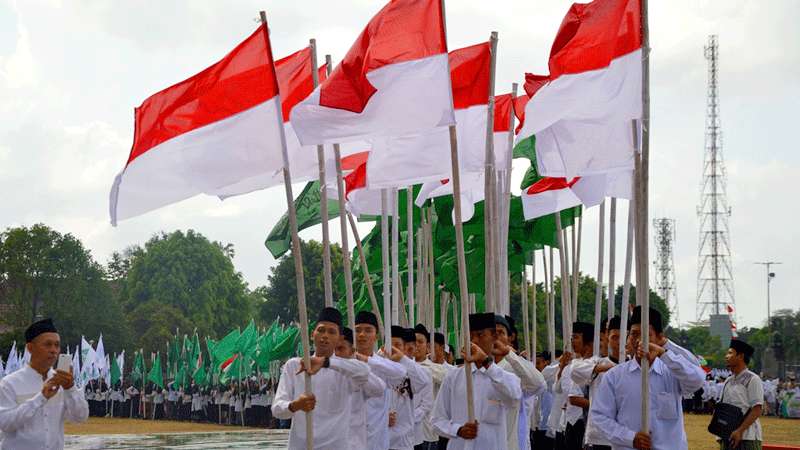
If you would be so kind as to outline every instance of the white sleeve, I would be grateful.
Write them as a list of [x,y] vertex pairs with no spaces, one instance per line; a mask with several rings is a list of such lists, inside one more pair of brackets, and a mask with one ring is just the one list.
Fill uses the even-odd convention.
[[672,341],[668,339],[665,348],[678,354],[684,357],[688,361],[696,365],[700,365],[698,358],[690,351],[678,345]]
[[281,369],[281,374],[274,400],[271,407],[272,413],[277,419],[287,419],[291,418],[293,414],[289,409],[289,404],[294,401],[295,391],[295,373],[299,367],[298,360],[293,358],[286,362]]
[[425,369],[414,361],[404,355],[400,362],[406,369],[408,378],[410,379],[413,392],[420,392],[424,389],[425,385],[430,380],[430,376]]
[[678,382],[682,394],[692,394],[703,386],[705,377],[705,373],[700,366],[691,361],[687,360],[683,355],[671,351],[667,351],[659,357],[665,365],[669,368],[671,373]]
[[388,385],[393,386],[402,383],[406,376],[407,372],[406,368],[401,364],[395,362],[380,356],[372,356],[368,358],[368,363],[370,370],[383,380]]
[[521,399],[522,395],[520,380],[517,376],[502,369],[495,364],[491,364],[486,371],[487,376],[491,379],[493,386],[500,396],[502,401],[507,407],[515,407]]
[[420,397],[420,401],[416,406],[414,410],[414,422],[417,423],[421,422],[426,417],[433,407],[433,384],[431,376],[426,372],[427,381],[421,390],[415,393],[415,399],[418,394]]
[[88,418],[89,412],[88,403],[85,398],[82,390],[74,386],[67,390],[63,390],[64,398],[65,416],[68,421],[75,423],[80,423],[85,422]]
[[631,448],[636,432],[617,422],[616,381],[616,377],[614,371],[608,371],[601,381],[599,388],[596,391],[590,405],[590,410],[589,414],[596,427],[614,447],[618,447]]
[[362,387],[365,398],[371,398],[382,397],[386,389],[386,385],[384,381],[374,373],[370,373],[368,377],[367,383]]
[[0,431],[10,433],[19,429],[32,420],[35,415],[46,403],[47,399],[39,392],[31,398],[23,402],[18,404],[16,399],[16,395],[12,388],[6,383],[0,382]]
[[578,386],[586,386],[590,385],[594,378],[594,370],[598,363],[598,360],[594,359],[583,359],[574,361],[572,363],[571,381]]
[[451,439],[458,439],[457,433],[458,429],[464,424],[452,422],[451,399],[453,386],[457,373],[450,371],[443,381],[436,399],[431,417],[431,424],[439,435]]
[[368,365],[356,359],[347,359],[334,356],[329,358],[329,368],[338,372],[350,378],[354,387],[360,387],[364,385],[368,382],[370,370]]
[[520,380],[522,391],[528,394],[537,395],[545,389],[546,383],[542,374],[537,370],[533,364],[518,355],[512,350],[505,358],[511,367],[514,373]]

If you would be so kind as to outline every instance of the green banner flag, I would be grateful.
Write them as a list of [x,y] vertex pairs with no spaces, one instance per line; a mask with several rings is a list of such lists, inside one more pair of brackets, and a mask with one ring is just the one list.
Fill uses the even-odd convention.
[[154,363],[151,369],[148,374],[146,381],[152,382],[158,386],[163,389],[164,388],[162,368],[161,369],[160,353],[157,353]]
[[[298,231],[302,230],[321,223],[320,202],[321,198],[319,181],[315,181],[307,184],[303,190],[294,201],[296,211]],[[280,257],[290,249],[291,234],[289,229],[288,214],[284,213],[277,223],[270,232],[265,242],[265,245],[275,259]],[[339,214],[338,199],[332,199],[328,198],[328,215],[329,219],[337,218]]]

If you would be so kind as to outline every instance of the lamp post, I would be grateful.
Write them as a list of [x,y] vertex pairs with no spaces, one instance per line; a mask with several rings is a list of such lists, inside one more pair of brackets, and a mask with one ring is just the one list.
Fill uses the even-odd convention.
[[775,273],[770,271],[771,265],[777,265],[782,264],[781,262],[769,261],[764,262],[756,262],[753,264],[761,265],[765,266],[767,275],[767,326],[769,334],[769,340],[770,346],[772,343],[771,320],[770,295],[770,285],[772,280],[775,276]]

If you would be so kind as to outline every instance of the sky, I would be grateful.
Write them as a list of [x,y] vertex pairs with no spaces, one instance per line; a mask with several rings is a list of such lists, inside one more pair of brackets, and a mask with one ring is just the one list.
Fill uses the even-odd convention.
[[[275,188],[224,201],[201,196],[110,226],[107,200],[112,181],[127,159],[133,135],[133,108],[155,92],[188,77],[216,61],[254,30],[259,9],[266,9],[270,21],[274,53],[278,58],[306,46],[309,38],[316,38],[320,55],[330,53],[337,62],[382,3],[376,0],[302,1],[153,1],[131,2],[35,0],[0,0],[0,219],[0,229],[42,223],[80,238],[96,260],[105,264],[113,251],[144,242],[159,231],[195,229],[213,240],[236,245],[235,266],[252,288],[264,284],[275,261],[263,247],[265,236],[286,208],[283,189]],[[703,158],[707,73],[703,50],[709,34],[719,34],[721,122],[727,178],[736,314],[739,326],[761,326],[766,318],[766,272],[756,261],[780,261],[772,287],[772,309],[800,307],[798,267],[800,210],[794,206],[800,191],[791,180],[800,168],[800,160],[791,131],[796,124],[796,107],[800,102],[800,1],[746,1],[673,0],[651,2],[651,129],[650,218],[669,217],[677,221],[674,254],[680,322],[694,321],[697,285],[698,207]],[[499,31],[497,94],[508,92],[512,82],[524,82],[524,72],[545,73],[551,43],[570,2],[558,0],[452,0],[446,4],[449,48],[453,49],[488,40],[491,31]],[[597,208],[585,212],[581,270],[595,276],[597,269]],[[617,279],[621,284],[624,251],[625,201],[619,201]],[[301,233],[302,238],[320,238],[319,228]],[[338,221],[331,221],[331,236],[339,236]],[[525,165],[515,165],[517,180]]]

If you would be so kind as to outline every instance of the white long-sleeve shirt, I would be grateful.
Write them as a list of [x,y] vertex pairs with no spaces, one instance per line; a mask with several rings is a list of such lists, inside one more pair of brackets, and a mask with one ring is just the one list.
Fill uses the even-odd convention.
[[[596,394],[605,373],[595,374],[595,367],[600,364],[611,364],[612,362],[608,357],[593,357],[574,361],[571,376],[573,383],[577,386],[581,388],[589,386],[589,401],[594,403]],[[584,438],[586,444],[611,446],[611,444],[598,429],[593,418],[592,414],[588,414]]]
[[[348,434],[351,428],[342,422],[349,421],[351,416],[351,397],[369,381],[369,365],[354,359],[346,359],[330,356],[330,368],[323,368],[311,377],[313,393],[316,399],[316,404],[312,413],[314,434],[313,439],[313,448],[337,450],[349,448]],[[274,416],[280,419],[292,419],[289,441],[289,449],[304,450],[306,447],[306,413],[302,411],[292,413],[289,409],[289,404],[305,392],[304,373],[297,374],[300,367],[301,358],[292,358],[286,362],[282,368],[280,382],[271,408]]]
[[[655,359],[650,367],[649,376],[650,435],[653,450],[686,450],[688,446],[681,410],[682,395],[687,392],[695,392],[703,383],[705,374],[700,367],[674,352],[668,351],[660,357]],[[621,364],[606,372],[594,399],[591,403],[590,412],[597,427],[611,444],[614,449],[631,449],[635,435],[641,428],[641,403],[642,399],[641,384],[642,371],[638,362],[634,359]]]
[[414,446],[418,445],[426,441],[425,430],[425,423],[429,418],[430,412],[433,408],[434,396],[434,388],[432,376],[430,369],[425,366],[425,362],[430,362],[426,358],[424,361],[417,364],[424,369],[425,381],[420,391],[415,391],[413,400],[414,410]]
[[453,367],[446,363],[440,364],[433,362],[429,359],[427,359],[420,364],[428,371],[431,376],[433,384],[433,392],[431,409],[423,422],[423,434],[425,442],[438,442],[439,438],[431,423],[431,419],[433,408],[433,403],[437,397],[443,381],[448,371]]
[[351,414],[349,440],[351,449],[367,449],[367,401],[372,398],[383,398],[386,389],[386,385],[384,381],[370,370],[368,382],[356,390],[351,397]]
[[[545,379],[532,363],[519,356],[512,349],[497,365],[504,370],[515,375],[520,379],[521,387],[524,396],[531,397],[540,393],[545,389],[546,385]],[[520,410],[523,403],[517,402],[515,406],[508,409],[506,422],[508,426],[507,435],[507,444],[509,450],[518,450],[521,448],[529,448],[529,438],[527,415],[522,422],[522,426],[526,429],[524,435],[528,437],[520,443]]]
[[479,450],[485,449],[507,450],[507,428],[506,421],[508,409],[512,408],[521,400],[522,394],[519,378],[493,363],[488,368],[478,368],[471,364],[472,373],[475,415],[478,425],[478,433],[475,439],[467,440],[458,437],[457,432],[468,420],[465,372],[463,368],[449,371],[443,382],[436,401],[432,418],[433,426],[440,435],[449,439],[448,450],[470,449]]
[[[414,447],[416,438],[415,431],[416,418],[414,400],[410,397],[420,395],[425,389],[426,385],[430,383],[430,377],[425,369],[409,358],[405,356],[399,361],[407,370],[408,383],[404,382],[391,386],[393,391],[390,409],[396,412],[397,416],[396,424],[389,429],[390,448],[397,450],[409,450]],[[405,390],[410,385],[411,393]]]
[[[26,364],[23,368],[3,378],[0,382],[0,429],[3,435],[2,450],[49,450],[64,449],[64,420],[76,423],[84,422],[88,417],[88,404],[81,389],[74,386],[68,390],[60,389],[52,398],[46,399],[41,393],[44,383],[41,374]],[[51,369],[48,374],[48,379],[55,375],[55,370]]]
[[369,398],[366,402],[367,415],[366,419],[367,437],[367,450],[389,450],[389,433],[388,420],[390,404],[393,394],[392,386],[402,383],[407,374],[406,368],[401,364],[380,356],[369,356],[368,363],[372,374],[378,376],[386,385],[382,396]]

